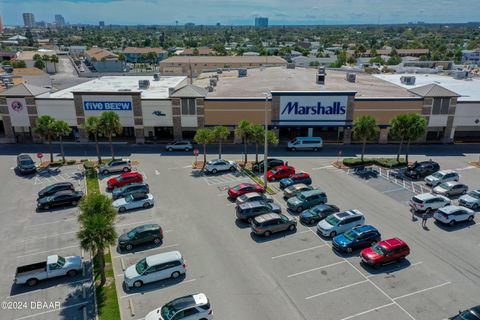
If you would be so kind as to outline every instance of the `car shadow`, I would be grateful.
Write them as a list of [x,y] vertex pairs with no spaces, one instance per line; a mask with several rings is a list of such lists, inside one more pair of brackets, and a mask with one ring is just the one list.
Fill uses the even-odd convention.
[[118,212],[117,210],[118,215],[124,215],[134,213],[140,211],[147,210],[152,208],[156,205],[155,204],[152,206],[150,206],[146,208],[142,207],[131,209],[128,210],[123,212]]
[[125,283],[124,281],[122,284],[122,288],[125,294],[133,294],[135,293],[142,294],[153,291],[174,286],[182,282],[186,279],[186,274],[183,274],[178,277],[174,279],[172,278],[167,279],[142,285],[142,287],[138,288],[132,287],[134,288],[128,288]]
[[475,221],[471,221],[459,222],[452,226],[445,224],[442,223],[435,220],[434,223],[436,226],[443,230],[448,232],[452,232],[468,228],[472,227],[476,225],[476,223]]
[[117,244],[116,251],[117,253],[121,255],[128,254],[132,254],[139,253],[146,250],[149,250],[157,248],[161,248],[163,244],[163,241],[162,241],[158,244],[153,243],[134,246],[131,250],[121,249]]
[[379,275],[384,274],[388,276],[388,275],[392,275],[392,277],[394,272],[400,271],[410,266],[411,262],[407,259],[403,259],[399,262],[393,262],[382,266],[377,269],[373,267],[366,264],[362,261],[360,263],[363,269],[370,273],[372,275]]
[[336,255],[341,258],[346,258],[358,257],[360,253],[361,249],[357,249],[349,253],[347,252],[343,252],[336,250],[332,245],[332,252]]
[[42,209],[37,207],[35,210],[37,213],[41,213],[58,212],[64,210],[78,207],[78,205],[69,205],[67,206],[58,206],[52,207],[49,209]]
[[250,223],[248,223],[248,221],[241,220],[237,218],[236,220],[235,218],[235,225],[240,228],[243,229],[250,228]]
[[274,233],[268,237],[266,237],[261,235],[257,235],[252,232],[250,234],[251,238],[257,243],[263,243],[279,239],[284,238],[288,236],[296,234],[297,230],[298,229],[296,229],[292,231],[288,230],[276,233]]

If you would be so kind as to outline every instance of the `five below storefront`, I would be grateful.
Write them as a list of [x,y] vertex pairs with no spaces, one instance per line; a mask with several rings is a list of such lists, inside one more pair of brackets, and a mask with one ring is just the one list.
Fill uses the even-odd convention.
[[309,91],[301,92],[297,91],[293,92],[287,91],[272,91],[272,126],[278,130],[280,141],[289,140],[301,136],[314,136],[323,138],[326,142],[342,142],[349,143],[351,138],[351,130],[353,118],[353,105],[356,92],[352,91]]

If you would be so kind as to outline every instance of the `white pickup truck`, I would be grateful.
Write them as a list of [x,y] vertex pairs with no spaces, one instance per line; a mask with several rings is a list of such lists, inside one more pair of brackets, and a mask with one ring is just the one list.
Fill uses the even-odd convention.
[[73,277],[77,275],[82,270],[82,260],[80,256],[70,256],[64,257],[57,255],[52,255],[47,257],[47,261],[17,267],[15,277],[15,284],[26,284],[29,286],[37,285],[38,281],[56,277],[68,275],[68,276]]

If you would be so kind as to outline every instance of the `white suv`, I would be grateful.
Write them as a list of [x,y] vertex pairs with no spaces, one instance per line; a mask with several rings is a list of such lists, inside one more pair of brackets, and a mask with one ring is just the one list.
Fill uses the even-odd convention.
[[445,207],[438,210],[433,216],[435,220],[445,224],[449,224],[450,226],[454,226],[457,222],[468,221],[473,221],[475,213],[473,210],[463,207],[452,205],[450,205]]
[[229,161],[221,159],[216,159],[207,162],[205,167],[204,170],[208,173],[216,174],[217,172],[224,171],[233,171],[237,170],[237,166],[236,162],[232,161]]
[[186,296],[175,299],[166,304],[162,307],[148,313],[144,320],[213,320],[213,311],[206,295],[202,293],[195,294]]
[[444,196],[440,195],[436,195],[429,193],[422,193],[424,194],[419,194],[413,197],[410,201],[410,206],[414,211],[418,212],[433,211],[451,204],[451,200]]
[[317,224],[317,232],[326,237],[334,237],[338,234],[343,233],[357,226],[365,225],[365,218],[363,213],[358,210],[354,209],[333,214],[322,220]]
[[431,175],[427,176],[425,179],[425,183],[430,186],[434,187],[442,183],[450,181],[458,181],[459,177],[458,173],[452,170],[442,170],[436,172]]

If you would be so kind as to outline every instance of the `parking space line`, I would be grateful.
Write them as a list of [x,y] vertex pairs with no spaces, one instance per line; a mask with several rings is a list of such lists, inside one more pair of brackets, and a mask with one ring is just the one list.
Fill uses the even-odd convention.
[[345,261],[341,261],[330,264],[322,266],[300,272],[293,274],[287,276],[287,278],[293,277],[307,273],[326,268],[340,264],[345,263]]
[[397,189],[393,189],[380,192],[384,194],[398,191],[405,190],[404,188],[395,188]]
[[72,305],[63,307],[42,312],[18,318],[14,319],[16,320],[20,320],[34,317],[52,312],[59,311],[75,307],[82,305],[88,304],[90,302],[86,301],[84,302],[79,303]]
[[375,308],[370,309],[366,311],[361,312],[354,315],[349,316],[342,319],[340,320],[346,320],[354,318],[358,316],[359,316],[370,313],[371,312],[376,311],[389,306],[395,305],[396,304],[392,302]]
[[305,300],[309,300],[313,298],[321,296],[327,294],[331,293],[344,289],[360,284],[364,283],[369,282],[368,278],[367,280],[363,280],[358,282],[347,285],[337,288],[333,289],[320,293],[310,296],[305,298]]
[[[386,274],[390,274],[390,273],[398,271],[403,269],[403,267],[399,267],[399,268],[394,269],[387,272]],[[365,277],[370,278],[375,277],[381,275],[383,274],[381,274],[372,274]],[[419,262],[415,263],[408,266],[411,267],[419,265],[423,263],[424,262]]]
[[[158,292],[157,290],[151,290],[153,291],[141,292],[136,293],[128,294],[118,297],[121,299],[133,296],[140,295],[146,295],[146,294]],[[194,279],[186,280],[179,283],[174,286],[177,286],[183,284],[191,283],[192,282],[196,281],[195,277]],[[163,288],[164,288],[164,286],[160,287]]]
[[323,247],[327,246],[325,245],[327,244],[323,244],[321,245],[312,247],[296,251],[280,255],[272,257],[272,259],[275,259],[291,255],[307,251]]
[[325,165],[327,166],[312,168],[311,170],[315,171],[316,170],[320,170],[330,168],[334,168],[333,165]]
[[58,223],[67,221],[78,220],[78,218],[77,217],[73,217],[75,218],[64,219],[56,221],[49,222],[45,223],[29,225],[24,226],[27,227],[35,227],[39,226],[48,225],[54,223]]
[[393,301],[400,299],[413,295],[427,291],[441,287],[447,285],[451,284],[451,282],[449,281],[442,284],[431,287],[425,289],[419,290],[415,292],[410,293],[394,298],[391,300],[395,300]]
[[74,245],[72,246],[65,247],[61,248],[58,248],[50,250],[43,251],[39,251],[32,253],[24,255],[18,256],[17,255],[17,259],[30,256],[41,254],[45,253],[58,251],[66,249],[75,248],[79,248],[79,246],[78,245]]
[[51,235],[41,237],[29,238],[21,240],[21,242],[31,241],[35,241],[43,239],[47,239],[53,237],[60,236],[73,233],[77,233],[79,231],[71,231],[69,232],[59,233]]
[[157,218],[153,218],[151,219],[147,219],[142,221],[132,222],[134,223],[120,224],[116,225],[116,227],[121,227],[133,225],[137,224],[141,224],[157,220],[160,220]]
[[153,248],[132,253],[128,253],[114,256],[113,258],[120,258],[135,255],[142,253],[151,251],[156,250],[166,249],[179,246],[179,244],[172,244],[174,245],[162,246]]
[[84,279],[71,282],[62,283],[52,287],[47,288],[43,288],[26,292],[8,296],[6,297],[7,299],[12,298],[14,298],[30,294],[36,292],[45,290],[51,288],[56,288],[66,286],[70,286],[77,283],[83,283],[91,281],[91,279],[87,278],[88,279]]

